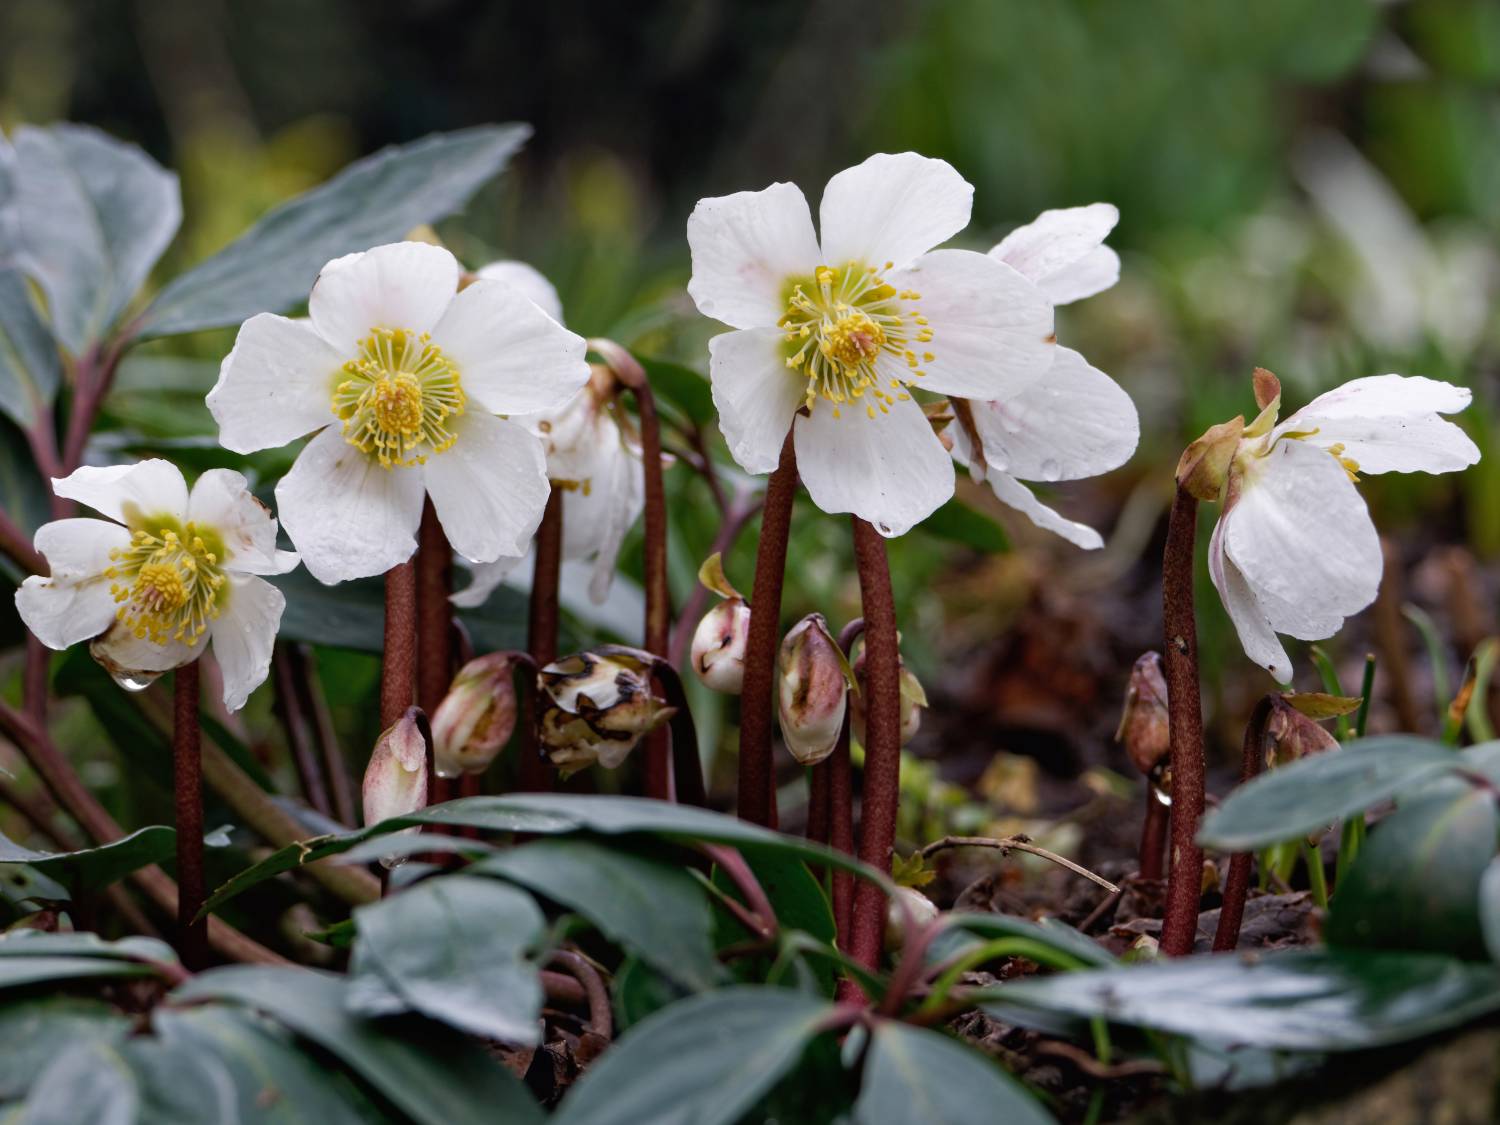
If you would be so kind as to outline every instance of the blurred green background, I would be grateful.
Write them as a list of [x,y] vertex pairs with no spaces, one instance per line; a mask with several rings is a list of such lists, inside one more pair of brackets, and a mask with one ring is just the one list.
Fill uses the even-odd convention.
[[[158,273],[166,277],[224,245],[269,207],[382,145],[483,121],[528,120],[537,132],[510,172],[441,233],[468,265],[514,256],[542,268],[560,288],[570,328],[620,339],[643,353],[704,371],[709,324],[686,299],[685,219],[697,198],[794,179],[815,199],[826,177],[874,152],[913,149],[949,160],[976,185],[974,224],[958,241],[982,250],[1042,209],[1107,200],[1119,205],[1123,281],[1112,291],[1059,313],[1059,336],[1129,389],[1142,415],[1142,446],[1129,466],[1103,479],[1049,490],[1048,500],[1107,532],[1108,548],[1089,556],[1033,530],[965,481],[959,496],[1006,529],[948,514],[891,546],[907,654],[939,705],[913,750],[971,786],[1002,750],[1070,779],[1098,766],[1127,770],[1109,739],[1131,660],[1159,642],[1159,550],[1171,469],[1187,439],[1252,405],[1248,373],[1263,364],[1283,376],[1288,410],[1343,379],[1393,370],[1469,384],[1477,401],[1462,421],[1486,452],[1495,450],[1500,152],[1500,5],[1482,0],[1263,0],[1255,5],[1215,0],[940,0],[896,5],[685,0],[625,4],[246,0],[7,0],[0,8],[0,126],[74,119],[138,143],[182,176],[186,223]],[[1422,604],[1438,624],[1437,656],[1451,681],[1474,644],[1494,631],[1495,558],[1500,552],[1500,460],[1492,457],[1458,478],[1371,478],[1362,487],[1396,555],[1394,601]],[[198,466],[235,461],[213,448],[201,396],[232,334],[209,332],[145,350],[193,362],[126,372],[104,418],[119,447],[137,453],[169,444]],[[786,616],[821,609],[837,624],[858,611],[844,523],[799,510]],[[1399,614],[1382,635],[1367,613],[1329,646],[1352,689],[1366,648],[1406,651],[1411,670],[1401,685],[1382,684],[1373,729],[1394,727],[1418,703],[1422,725],[1435,726],[1433,656]],[[1255,697],[1274,686],[1245,660],[1205,578],[1199,595],[1212,730],[1226,756]],[[701,481],[673,469],[673,593],[684,599],[717,521]],[[354,709],[370,688],[370,664],[329,650],[322,664],[336,702]],[[705,743],[732,746],[723,701],[702,698]],[[749,536],[729,561],[731,577],[748,589],[754,544]],[[1299,687],[1319,682],[1299,654]]]

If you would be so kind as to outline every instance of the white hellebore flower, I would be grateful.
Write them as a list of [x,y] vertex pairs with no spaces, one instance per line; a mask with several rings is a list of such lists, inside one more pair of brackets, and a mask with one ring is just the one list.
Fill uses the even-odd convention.
[[48,560],[51,577],[29,576],[15,595],[22,620],[44,645],[59,650],[89,639],[92,653],[124,687],[140,690],[164,672],[192,662],[210,642],[222,673],[224,706],[236,711],[266,677],[285,601],[281,592],[258,575],[282,574],[297,566],[297,554],[276,550],[276,519],[250,494],[244,476],[222,468],[206,471],[189,491],[180,469],[165,460],[154,459],[128,466],[84,467],[52,484],[57,495],[88,505],[109,519],[71,518],[48,523],[38,530],[34,545]]
[[799,475],[814,502],[828,513],[853,512],[889,536],[903,534],[951,497],[955,483],[952,461],[910,390],[915,388],[982,401],[1012,398],[1045,376],[1055,353],[1052,307],[1037,287],[1010,264],[971,251],[931,249],[968,225],[973,188],[946,162],[908,153],[876,156],[831,178],[821,201],[819,239],[803,194],[791,183],[700,201],[687,223],[694,270],[688,288],[700,311],[737,329],[710,340],[712,390],[722,429],[734,458],[749,473],[772,471],[793,421]]
[[[621,543],[644,509],[644,471],[641,448],[623,431],[614,413],[619,408],[611,375],[604,380],[595,377],[557,411],[514,419],[539,436],[545,450],[548,478],[562,493],[563,558],[594,563],[589,592],[592,602],[603,603],[609,592]],[[477,277],[510,284],[554,320],[562,324],[562,307],[555,289],[540,272],[520,261],[501,261],[479,268]],[[451,599],[464,608],[481,605],[522,558],[507,557],[473,567],[473,581]]]
[[207,400],[225,447],[242,454],[276,446],[317,430],[275,491],[282,521],[311,573],[328,583],[383,573],[413,555],[425,496],[429,496],[451,545],[463,558],[481,562],[521,554],[540,520],[549,492],[541,443],[521,423],[497,417],[559,408],[588,379],[584,340],[566,331],[509,283],[479,279],[459,292],[459,265],[447,249],[405,241],[337,259],[325,266],[312,289],[307,322],[262,313],[245,322]]
[[[1027,516],[1035,524],[1087,550],[1103,546],[1103,540],[1094,529],[1065,518],[1036,499],[1022,481],[1066,482],[1098,475],[1122,465],[1135,450],[1139,436],[1138,415],[1130,398],[1109,376],[1088,364],[1079,353],[1059,346],[1053,365],[1044,377],[1008,399],[955,403],[956,418],[948,431],[956,460],[968,466],[973,479],[986,480],[999,500]],[[1119,258],[1103,241],[1118,220],[1118,211],[1110,204],[1098,203],[1083,207],[1046,211],[1032,223],[1017,229],[989,252],[991,257],[1008,264],[1037,286],[1054,305],[1067,304],[1109,288],[1119,279]]]
[[1414,472],[1443,473],[1462,469],[1479,461],[1479,450],[1459,427],[1439,417],[1465,409],[1471,398],[1470,390],[1431,379],[1391,374],[1357,379],[1320,396],[1278,426],[1279,386],[1268,371],[1257,374],[1257,396],[1263,412],[1241,435],[1229,466],[1222,514],[1211,537],[1209,572],[1248,656],[1283,683],[1292,681],[1293,667],[1276,633],[1311,641],[1330,637],[1376,598],[1383,568],[1380,542],[1363,499],[1355,487],[1356,473]]

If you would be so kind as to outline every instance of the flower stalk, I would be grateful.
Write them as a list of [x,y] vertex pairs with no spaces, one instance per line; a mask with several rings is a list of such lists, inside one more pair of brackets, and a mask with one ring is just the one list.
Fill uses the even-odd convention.
[[[528,650],[537,669],[550,664],[557,658],[559,618],[558,590],[562,548],[562,494],[555,488],[550,495],[534,540],[535,559],[528,614]],[[541,709],[536,678],[532,675],[524,702],[521,752],[517,775],[518,790],[525,792],[546,792],[553,788],[553,775],[537,740],[536,725]]]
[[417,652],[417,597],[416,562],[409,561],[390,568],[385,577],[385,605],[382,672],[380,695],[380,721],[383,729],[395,723],[415,701]]
[[[850,753],[850,719],[847,713],[832,755],[813,769],[825,773],[828,811],[828,842],[832,848],[854,856],[852,763]],[[841,948],[848,952],[850,919],[854,890],[854,877],[848,870],[836,869],[832,875],[832,898],[837,938]],[[864,618],[855,618],[844,626],[838,637],[838,643],[847,658],[851,655],[855,644],[864,631]]]
[[740,743],[738,770],[738,814],[745,821],[771,827],[776,825],[774,765],[772,755],[772,724],[782,591],[792,509],[798,482],[793,434],[789,430],[782,448],[779,464],[768,480],[751,599],[751,608],[741,700]]
[[[1247,852],[1235,854],[1231,857],[1224,890],[1219,922],[1212,946],[1214,952],[1231,951],[1237,946],[1248,891],[1253,855]],[[1243,785],[1259,774],[1264,764],[1268,723],[1272,713],[1275,696],[1267,695],[1257,703],[1244,734],[1239,784]]]
[[198,916],[206,895],[203,846],[204,832],[202,748],[199,720],[199,664],[196,659],[176,669],[174,676],[173,766],[177,877],[178,881],[177,914],[179,951],[184,965],[195,971],[206,966],[208,954],[206,921]]
[[[433,715],[447,692],[453,672],[451,635],[452,613],[449,597],[452,585],[452,549],[430,498],[425,501],[419,530],[415,569],[416,603],[416,702],[428,716]],[[454,796],[455,783],[434,773],[430,774],[429,803],[438,803]]]

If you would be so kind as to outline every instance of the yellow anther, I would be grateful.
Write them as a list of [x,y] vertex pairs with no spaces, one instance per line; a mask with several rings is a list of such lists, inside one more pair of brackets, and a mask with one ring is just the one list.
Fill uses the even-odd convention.
[[359,345],[358,356],[345,364],[342,371],[346,378],[335,387],[332,408],[343,421],[343,432],[347,442],[377,459],[384,468],[422,464],[428,454],[448,450],[457,439],[448,422],[464,413],[467,404],[457,369],[424,334],[418,335],[402,329],[374,329]]

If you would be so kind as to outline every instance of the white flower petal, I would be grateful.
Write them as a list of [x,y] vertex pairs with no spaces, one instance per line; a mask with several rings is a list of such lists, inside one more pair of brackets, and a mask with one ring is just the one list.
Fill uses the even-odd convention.
[[948,162],[909,152],[898,154],[875,154],[857,166],[836,174],[827,185],[820,204],[822,263],[838,268],[853,260],[880,270],[888,261],[900,268],[959,232],[969,223],[974,189]]
[[853,512],[887,537],[902,535],[952,497],[955,477],[952,461],[917,402],[899,400],[871,420],[859,404],[844,406],[841,418],[834,419],[830,403],[819,399],[810,416],[798,418],[795,433],[798,472],[813,502],[828,514]]
[[1011,266],[1039,286],[1055,274],[1076,264],[1099,248],[1119,220],[1118,209],[1107,203],[1095,203],[1086,206],[1044,211],[1031,223],[1016,229],[990,251],[990,256]]
[[317,332],[347,359],[356,353],[359,342],[377,328],[403,329],[417,333],[430,332],[456,294],[460,269],[452,254],[444,248],[418,242],[398,242],[332,261],[321,271],[309,298],[309,315]]
[[224,705],[231,712],[240,710],[251,692],[267,679],[274,645],[286,600],[280,591],[262,578],[236,575],[229,578],[227,595],[218,618],[209,625],[213,654],[222,672]]
[[270,314],[258,314],[241,325],[233,348],[221,364],[218,380],[205,401],[220,429],[219,442],[233,452],[248,453],[281,446],[333,421],[332,394],[341,365],[347,358],[323,339],[308,323]]
[[590,479],[588,488],[566,492],[563,503],[563,557],[593,560],[594,566],[589,586],[589,598],[596,604],[602,604],[608,596],[620,547],[626,534],[642,513],[644,506],[644,466],[639,455],[627,451],[612,420],[608,429],[615,430],[613,444],[603,446],[607,453]]
[[1071,349],[1057,347],[1055,363],[1043,378],[1009,400],[970,403],[988,466],[1026,480],[1043,481],[1075,480],[1098,475],[1122,465],[1134,452],[1139,438],[1139,421],[1133,402],[1120,386]]
[[276,547],[277,523],[269,510],[253,496],[243,475],[228,469],[212,469],[203,473],[194,484],[189,498],[187,515],[196,525],[216,530],[224,541],[226,552],[221,562],[230,570],[251,574],[279,573],[280,562]]
[[281,521],[308,570],[323,584],[382,574],[414,554],[423,503],[423,472],[416,468],[382,468],[377,461],[349,445],[335,427],[314,436],[276,487],[276,499]]
[[181,471],[170,462],[160,459],[149,459],[136,464],[104,467],[81,466],[66,478],[53,480],[54,491],[58,496],[75,500],[123,523],[128,523],[142,516],[152,517],[165,515],[179,520],[186,514],[188,490]]
[[1108,246],[1098,246],[1079,260],[1056,271],[1037,283],[1038,287],[1056,307],[1093,296],[1114,286],[1119,281],[1121,266],[1118,254]]
[[687,221],[687,235],[692,261],[692,275],[687,288],[701,313],[740,329],[773,326],[787,310],[787,278],[812,273],[822,261],[806,198],[794,184],[776,183],[765,189],[700,200]]
[[1340,464],[1325,451],[1301,441],[1281,440],[1247,477],[1224,531],[1224,552],[1252,589],[1264,591],[1273,602],[1278,630],[1318,640],[1329,622],[1358,612],[1374,601],[1384,566],[1379,541],[1364,502]]
[[146,639],[136,637],[131,629],[121,624],[115,624],[90,644],[90,654],[115,676],[150,678],[187,664],[201,655],[208,641],[208,633],[203,634],[191,643],[172,640],[164,644],[156,644]]
[[779,462],[780,453],[794,416],[806,397],[806,384],[799,374],[786,366],[781,328],[758,328],[720,334],[709,341],[712,395],[722,432],[735,461],[748,473],[757,474],[773,471]]
[[456,427],[458,439],[449,451],[429,457],[421,471],[443,529],[455,551],[471,561],[482,562],[522,554],[540,522],[549,494],[545,457],[540,440],[520,424],[478,412],[464,415]]
[[24,623],[46,647],[60,650],[99,634],[115,620],[116,603],[110,591],[111,581],[102,574],[110,565],[109,551],[129,547],[130,532],[118,524],[96,519],[79,518],[56,521],[43,525],[36,534],[35,547],[48,561],[51,577],[29,576],[15,594],[15,604]]
[[986,478],[996,497],[1002,502],[1023,514],[1037,527],[1054,533],[1083,549],[1097,549],[1103,546],[1104,541],[1098,532],[1084,524],[1069,520],[1040,502],[1024,484],[1003,472],[990,471]]
[[[898,290],[914,290],[921,295],[914,307],[927,319],[934,336],[930,342],[909,345],[922,360],[919,369],[927,373],[912,382],[923,389],[985,401],[1012,397],[1043,377],[1054,361],[1053,308],[1036,287],[1010,267],[984,255],[965,250],[940,250],[922,256],[913,266],[888,274],[889,283]],[[880,373],[894,377],[909,377],[908,365],[883,352]]]
[[461,608],[476,608],[483,605],[495,589],[519,566],[528,561],[529,555],[523,554],[518,556],[502,557],[486,563],[470,564],[471,580],[468,585],[450,596],[451,603]]
[[1469,389],[1431,379],[1390,374],[1353,380],[1317,398],[1277,427],[1277,433],[1318,431],[1306,440],[1323,447],[1343,444],[1342,456],[1354,459],[1361,473],[1414,472],[1443,473],[1462,469],[1480,460],[1479,450],[1460,427],[1439,417],[1465,409],[1472,399]]
[[568,401],[589,379],[585,340],[559,324],[519,290],[501,282],[479,280],[458,293],[432,331],[432,340],[457,367],[465,395],[475,404],[492,413],[523,414],[556,409]]
[[476,270],[478,278],[503,282],[520,292],[560,324],[565,323],[559,294],[552,283],[538,270],[526,263],[515,260],[503,260],[490,263]]
[[1290,683],[1294,677],[1292,665],[1267,616],[1239,569],[1224,555],[1223,542],[1225,525],[1235,515],[1232,509],[1221,517],[1213,533],[1208,558],[1210,577],[1235,628],[1247,656],[1255,663],[1268,670],[1279,683]]

